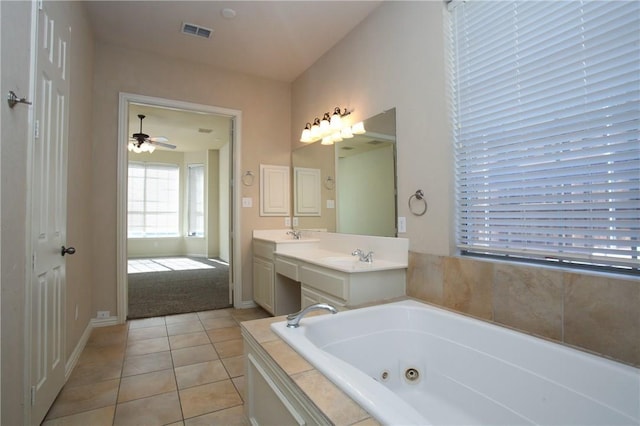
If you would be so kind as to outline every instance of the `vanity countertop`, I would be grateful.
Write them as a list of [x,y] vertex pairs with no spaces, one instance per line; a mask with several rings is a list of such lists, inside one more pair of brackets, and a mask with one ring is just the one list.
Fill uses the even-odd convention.
[[399,269],[405,269],[409,266],[405,263],[390,261],[382,259],[376,259],[374,253],[374,259],[372,263],[363,262],[359,261],[357,257],[350,254],[314,248],[309,249],[293,250],[279,249],[275,253],[276,255],[292,259],[343,272],[350,273],[357,273],[370,272]]
[[[275,256],[286,257],[295,261],[301,261],[318,266],[348,273],[360,273],[404,269],[408,268],[408,240],[401,238],[377,237],[320,232],[316,230],[303,230],[301,239],[295,239],[286,233],[291,230],[283,229],[277,230],[255,230],[252,237],[256,240],[275,243]],[[366,253],[373,250],[373,263],[363,262],[351,254],[356,248],[360,248]]]

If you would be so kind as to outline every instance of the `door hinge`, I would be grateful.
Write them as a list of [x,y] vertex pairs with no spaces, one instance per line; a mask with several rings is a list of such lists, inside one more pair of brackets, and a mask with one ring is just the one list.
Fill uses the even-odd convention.
[[31,389],[31,406],[35,406],[36,392],[36,386],[32,386]]
[[34,138],[38,139],[39,137],[39,120],[35,120],[34,131]]

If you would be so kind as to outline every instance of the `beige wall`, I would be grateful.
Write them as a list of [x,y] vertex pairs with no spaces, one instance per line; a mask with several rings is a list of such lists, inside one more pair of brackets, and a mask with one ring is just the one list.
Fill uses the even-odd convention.
[[[446,86],[444,60],[443,17],[443,4],[439,2],[384,2],[378,9],[293,83],[292,94],[292,147],[303,145],[298,142],[303,125],[325,111],[329,111],[336,106],[355,109],[350,118],[352,122],[360,121],[396,106],[398,172],[398,214],[407,217],[407,227],[411,250],[444,255],[452,253],[452,195],[453,187],[451,170],[452,156],[447,118]],[[422,217],[413,216],[408,212],[406,199],[418,189],[422,189],[429,204],[429,211]]]
[[[1,268],[2,336],[2,413],[1,424],[14,425],[23,424],[25,391],[23,374],[25,370],[24,333],[26,270],[25,242],[27,210],[27,120],[29,107],[21,105],[10,111],[4,102],[2,109],[2,166],[2,264]],[[91,196],[91,147],[88,141],[92,132],[91,99],[93,42],[82,4],[70,3],[72,30],[70,49],[70,74],[71,78],[69,135],[68,202],[67,244],[75,246],[78,253],[68,258],[66,269],[67,278],[66,295],[67,310],[66,349],[67,356],[73,351],[90,320],[92,287],[91,264],[91,237],[93,224],[91,212],[87,207]],[[20,96],[29,96],[29,71],[31,7],[30,2],[0,2],[1,11],[2,94],[14,89]],[[75,319],[75,305],[78,304],[78,320]]]
[[[178,60],[160,55],[127,49],[97,42],[95,49],[93,104],[94,123],[93,154],[93,172],[94,194],[91,207],[97,224],[93,238],[93,245],[96,249],[92,260],[93,272],[93,311],[108,310],[115,313],[117,304],[116,263],[116,205],[118,103],[119,92],[123,92],[242,110],[241,169],[257,173],[260,163],[288,165],[290,149],[290,84],[218,70],[210,66]],[[258,212],[259,184],[249,187],[241,186],[241,196],[254,198],[253,208],[246,208],[241,211],[241,233],[238,237],[242,252],[242,301],[252,300],[251,269],[251,233],[253,229],[267,229],[281,226],[279,218],[260,218]]]
[[[294,82],[292,90],[292,147],[300,146],[298,139],[305,122],[335,106],[354,108],[353,121],[366,118],[392,107],[397,107],[398,201],[399,216],[407,216],[407,234],[401,235],[410,238],[409,291],[410,295],[448,308],[637,365],[640,361],[640,282],[630,277],[566,271],[560,269],[475,260],[455,256],[453,225],[454,212],[453,179],[453,161],[447,114],[443,3],[435,2],[385,2],[368,18]],[[418,189],[423,189],[430,208],[424,216],[415,217],[408,210],[406,199]]]
[[220,183],[221,175],[219,167],[220,159],[220,152],[217,150],[209,150],[207,153],[207,172],[204,178],[207,180],[206,195],[206,216],[207,220],[206,227],[206,253],[207,257],[215,257],[219,255],[220,249],[220,236],[221,232],[228,233],[228,228],[223,230],[219,227],[220,221],[220,213],[222,209],[229,210],[228,202],[221,203],[220,196]]

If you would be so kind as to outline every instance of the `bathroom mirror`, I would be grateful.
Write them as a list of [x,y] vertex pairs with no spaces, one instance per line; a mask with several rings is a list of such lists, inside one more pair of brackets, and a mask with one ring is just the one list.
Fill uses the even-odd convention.
[[[294,167],[320,169],[321,191],[320,215],[312,217],[298,217],[298,228],[303,229],[324,229],[330,232],[393,237],[397,236],[396,159],[396,112],[394,108],[364,120],[365,133],[328,146],[317,142],[295,149],[292,153],[292,163]],[[294,192],[303,191],[303,188],[293,188]]]

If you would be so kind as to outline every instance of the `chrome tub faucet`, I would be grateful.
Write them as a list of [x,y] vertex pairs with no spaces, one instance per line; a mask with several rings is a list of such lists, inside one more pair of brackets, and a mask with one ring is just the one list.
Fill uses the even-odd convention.
[[336,308],[326,303],[319,303],[308,306],[297,313],[287,315],[287,328],[295,328],[299,327],[299,323],[302,318],[308,313],[312,311],[321,310],[326,310],[334,314],[338,312]]

